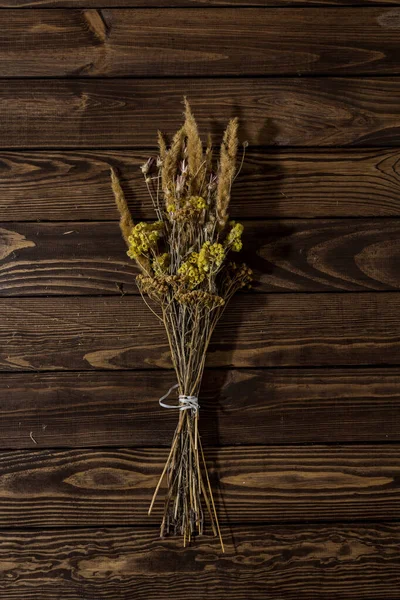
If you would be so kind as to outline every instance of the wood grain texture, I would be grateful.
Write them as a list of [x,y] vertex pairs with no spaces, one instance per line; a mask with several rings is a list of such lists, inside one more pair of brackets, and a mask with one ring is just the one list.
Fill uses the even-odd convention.
[[[241,294],[234,299],[217,327],[208,355],[208,366],[260,367],[400,364],[400,326],[399,321],[400,293],[367,293],[361,294],[344,293],[316,294],[277,294],[269,295]],[[171,367],[170,357],[162,325],[150,312],[139,296],[117,298],[82,297],[30,298],[3,298],[0,302],[2,318],[0,322],[0,371],[31,370],[146,369]]]
[[[200,398],[202,442],[206,445],[238,445],[349,442],[400,442],[400,373],[398,368],[340,369],[205,370]],[[0,378],[1,415],[0,428],[0,445],[1,449],[34,448],[121,446],[169,446],[176,421],[176,413],[160,409],[157,401],[176,380],[172,372],[111,372],[88,373],[3,373]]]
[[[208,9],[184,9],[175,8],[158,11],[142,9],[37,10],[33,11],[3,10],[0,14],[0,27],[8,33],[0,39],[0,77],[45,76],[135,76],[169,76],[252,75],[365,74],[400,74],[400,54],[398,50],[398,34],[400,26],[400,8],[366,7],[361,11],[356,8],[288,8],[283,11],[279,8],[216,8]],[[312,29],[313,35],[305,36],[304,32]]]
[[[295,217],[400,216],[400,150],[396,148],[356,149],[352,148],[330,149],[276,150],[247,150],[243,168],[232,189],[231,213],[234,218],[245,218]],[[118,218],[114,200],[110,188],[110,165],[118,169],[123,182],[124,191],[136,220],[144,218],[153,218],[154,214],[140,167],[154,151],[72,151],[61,152],[51,151],[0,152],[0,212],[2,221],[103,220]]]
[[267,589],[271,597],[289,600],[305,599],[328,600],[363,600],[367,599],[398,600],[398,583],[400,527],[397,523],[359,525],[338,523],[334,525],[262,525],[250,528],[243,525],[222,529],[227,552],[222,555],[215,540],[207,536],[198,539],[191,547],[184,549],[177,539],[157,539],[157,532],[151,528],[76,529],[49,531],[0,531],[0,557],[3,575],[0,587],[7,600],[53,600],[58,593],[65,600],[158,600],[169,589],[175,599],[184,600],[189,596],[195,600],[204,600],[212,590],[213,598],[233,597],[239,600],[259,600]]
[[[0,517],[0,597],[9,600],[131,600],[228,598],[240,600],[400,600],[399,561],[400,440],[399,435],[400,346],[399,241],[400,107],[399,0],[0,0],[0,247]],[[181,540],[157,539],[162,504],[161,497],[151,518],[146,517],[149,501],[164,463],[176,421],[175,411],[162,411],[156,401],[175,380],[162,328],[135,293],[133,267],[125,254],[109,183],[110,164],[119,170],[135,219],[153,217],[138,167],[152,151],[159,126],[171,134],[182,122],[182,95],[188,95],[203,132],[210,128],[217,143],[229,117],[240,116],[240,137],[251,144],[232,202],[232,216],[246,220],[246,247],[259,283],[255,293],[239,294],[228,309],[211,346],[201,394],[201,430],[227,551],[223,556],[216,541],[207,537],[183,550]]]
[[[254,289],[259,292],[335,291],[400,290],[400,219],[354,220],[334,220],[246,221],[243,240],[245,250],[239,257],[254,269]],[[95,222],[85,223],[66,222],[62,223],[26,223],[22,224],[0,223],[0,296],[63,295],[138,294],[134,276],[138,273],[135,262],[128,258],[117,222]]]
[[0,8],[44,8],[48,7],[55,8],[111,8],[115,7],[122,8],[153,8],[155,9],[177,7],[197,7],[201,8],[208,7],[283,7],[300,5],[304,5],[312,7],[319,6],[354,6],[362,8],[366,6],[383,5],[391,5],[395,6],[399,4],[399,0],[0,0]]
[[155,145],[157,128],[163,128],[167,134],[173,133],[182,123],[182,96],[187,93],[202,132],[211,131],[219,142],[228,117],[239,116],[241,124],[240,137],[252,145],[289,146],[336,146],[340,145],[377,146],[397,146],[400,142],[400,78],[380,77],[378,78],[272,78],[221,79],[216,86],[214,79],[118,79],[88,80],[76,79],[54,80],[4,80],[0,92],[0,147],[4,149],[29,148],[111,148],[129,146],[139,148]]
[[[400,493],[400,449],[398,445],[335,447],[316,446],[309,447],[243,447],[207,448],[206,458],[214,491],[219,518],[223,523],[320,522],[374,520],[389,521],[397,518]],[[15,450],[2,452],[0,458],[0,527],[45,527],[123,525],[149,523],[159,525],[163,505],[161,496],[151,516],[147,515],[150,500],[167,456],[168,449],[146,448],[142,449]]]

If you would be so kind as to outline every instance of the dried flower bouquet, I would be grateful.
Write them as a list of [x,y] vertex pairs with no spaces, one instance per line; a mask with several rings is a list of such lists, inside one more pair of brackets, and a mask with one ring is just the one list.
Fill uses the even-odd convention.
[[128,248],[128,255],[137,262],[141,272],[137,277],[137,283],[144,300],[153,312],[164,324],[176,373],[179,401],[177,405],[166,404],[165,400],[173,388],[159,401],[162,406],[179,408],[179,418],[168,457],[150,505],[150,513],[163,480],[166,475],[167,487],[161,529],[161,536],[171,533],[183,535],[185,546],[196,533],[203,534],[204,512],[208,512],[212,531],[223,544],[199,432],[199,411],[198,396],[204,368],[207,348],[216,324],[233,294],[239,289],[250,284],[251,272],[248,266],[230,261],[231,253],[241,251],[243,225],[228,220],[231,187],[237,173],[236,164],[238,148],[238,119],[230,120],[223,136],[218,162],[214,167],[211,135],[204,150],[189,104],[185,98],[185,122],[173,138],[169,149],[160,131],[158,135],[159,157],[150,159],[141,167],[157,218],[153,223],[133,223],[116,171],[111,169],[112,187],[121,217],[120,227]]

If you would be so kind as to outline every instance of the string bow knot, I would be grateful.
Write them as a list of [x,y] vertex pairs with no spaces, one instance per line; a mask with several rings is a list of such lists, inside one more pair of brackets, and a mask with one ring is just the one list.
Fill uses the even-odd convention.
[[179,403],[176,405],[167,404],[163,401],[171,394],[171,392],[175,389],[180,385],[176,384],[170,388],[167,393],[162,396],[159,400],[159,403],[161,407],[169,409],[187,410],[191,410],[193,414],[197,413],[200,407],[197,396],[191,395],[179,395]]

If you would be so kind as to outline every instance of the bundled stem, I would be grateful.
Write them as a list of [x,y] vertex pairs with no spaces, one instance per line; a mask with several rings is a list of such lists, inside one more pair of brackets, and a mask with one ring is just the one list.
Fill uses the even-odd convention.
[[112,170],[112,187],[121,216],[120,225],[123,236],[128,245],[128,255],[138,263],[142,273],[136,279],[143,298],[148,297],[165,327],[177,380],[179,417],[168,458],[155,490],[149,509],[150,514],[165,478],[167,485],[160,535],[182,534],[185,546],[197,534],[203,534],[206,513],[214,535],[219,537],[223,550],[223,545],[213,496],[199,433],[199,410],[198,399],[208,346],[217,322],[233,294],[240,288],[250,285],[251,272],[246,265],[229,261],[230,253],[240,251],[243,226],[232,221],[228,224],[228,211],[231,188],[236,173],[237,137],[238,124],[236,118],[229,122],[222,143],[219,163],[214,170],[212,158],[212,145],[210,135],[204,152],[197,125],[188,102],[185,97],[185,122],[175,135],[169,149],[160,131],[158,135],[159,151],[158,159],[150,159],[141,167],[158,220],[153,223],[133,223],[116,172]]

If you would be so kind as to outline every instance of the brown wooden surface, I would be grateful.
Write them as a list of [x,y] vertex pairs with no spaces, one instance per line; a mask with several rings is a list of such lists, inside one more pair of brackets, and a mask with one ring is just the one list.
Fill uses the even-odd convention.
[[[400,249],[400,107],[399,0],[0,0],[0,355],[0,598],[6,600],[179,600],[188,597],[239,600],[400,600],[399,570],[400,391]],[[229,117],[241,119],[240,138],[250,143],[242,173],[235,183],[231,213],[246,224],[244,257],[255,268],[256,289],[238,295],[229,306],[211,346],[201,394],[201,430],[228,553],[221,555],[216,540],[206,537],[183,550],[180,540],[158,540],[161,498],[151,519],[145,515],[176,424],[176,411],[164,411],[156,401],[175,381],[162,328],[136,293],[133,264],[126,257],[109,182],[110,165],[118,168],[135,220],[153,218],[139,166],[154,152],[157,128],[170,135],[182,123],[182,95],[187,95],[204,134],[210,128],[217,143]]]
[[[145,597],[151,600],[156,600],[164,589],[172,589],[175,598],[183,599],[187,597],[186,581],[196,579],[196,584],[190,592],[191,597],[201,600],[212,590],[215,598],[221,598],[228,594],[243,600],[258,600],[267,587],[271,594],[289,599],[310,598],[315,592],[314,581],[325,581],[318,596],[330,600],[333,596],[339,600],[373,598],[398,599],[397,571],[399,566],[396,550],[399,540],[399,529],[397,524],[310,526],[305,527],[287,526],[254,527],[250,530],[242,526],[223,530],[228,550],[223,557],[219,554],[215,543],[205,538],[195,547],[183,550],[174,540],[156,540],[152,529],[88,529],[41,533],[1,532],[0,537],[5,558],[5,575],[2,585],[10,600],[19,599],[21,594],[29,600],[51,600],[54,596],[53,586],[57,587],[66,600],[81,600],[83,588],[86,600],[115,600],[122,597],[133,600]],[[32,565],[29,557],[33,555],[35,559]],[[107,566],[115,567],[111,573]]]
[[[400,325],[399,321],[400,297],[398,293],[275,294],[267,295],[245,293],[235,297],[217,327],[209,351],[207,365],[215,367],[259,367],[400,364]],[[96,297],[16,298],[3,298],[0,302],[2,318],[0,322],[0,371],[31,370],[147,369],[171,367],[170,358],[162,324],[151,314],[139,296],[103,298]]]
[[[398,368],[347,368],[311,369],[206,370],[200,395],[202,440],[205,445],[324,443],[329,442],[400,442],[400,373]],[[65,373],[3,373],[0,379],[0,391],[2,415],[0,422],[0,448],[31,448],[169,445],[177,414],[159,407],[158,400],[175,381],[173,372],[124,371],[120,372],[92,372]]]
[[[242,170],[232,190],[231,214],[234,218],[337,217],[400,216],[400,152],[399,148],[367,149],[341,148],[343,149],[247,150]],[[0,212],[2,221],[115,220],[118,216],[110,186],[110,166],[117,168],[123,181],[124,191],[136,220],[155,217],[140,167],[156,151],[51,151],[43,151],[26,151],[0,152]]]
[[[33,11],[7,10],[0,11],[0,26],[3,31],[7,23],[7,35],[0,38],[0,77],[29,76],[141,76],[286,75],[367,73],[400,74],[400,54],[398,50],[398,31],[400,19],[400,9],[392,7],[367,7],[361,12],[356,8],[288,8],[283,11],[279,8],[215,8],[209,9],[167,9],[160,11],[137,9],[37,10]],[[313,35],[305,37],[303,32],[312,29]]]
[[[344,220],[319,220],[250,221],[245,223],[244,243],[245,251],[237,256],[252,267],[255,279],[254,288],[257,292],[340,291],[396,290],[400,288],[400,219]],[[0,223],[0,296],[59,295],[138,294],[134,276],[138,273],[134,262],[127,255],[117,222],[93,222],[87,223],[74,222],[54,223],[26,223],[22,224]]]
[[174,7],[196,7],[200,8],[215,7],[283,7],[301,5],[312,7],[319,6],[355,6],[361,8],[366,6],[381,5],[395,6],[399,4],[399,0],[0,0],[0,8],[44,8],[48,7],[55,8],[110,8],[114,7],[139,8],[147,8],[162,9]]
[[[338,447],[313,445],[309,447],[241,447],[207,448],[206,456],[220,520],[225,523],[296,522],[333,522],[338,519],[353,522],[367,519],[386,521],[397,519],[400,496],[400,447],[396,445],[369,445]],[[151,523],[157,526],[162,515],[162,493],[151,516],[147,516],[149,501],[167,456],[168,449],[149,448],[137,449],[38,450],[2,451],[0,458],[0,527],[43,527],[123,525]]]
[[226,553],[221,555],[216,541],[207,537],[201,538],[194,547],[183,549],[177,540],[169,539],[159,540],[153,528],[89,528],[52,531],[0,531],[0,557],[3,575],[0,586],[6,600],[52,600],[58,593],[65,600],[142,600],[157,600],[166,593],[180,600],[190,597],[196,600],[203,600],[212,592],[214,598],[234,597],[240,600],[259,600],[267,591],[272,597],[293,600],[317,597],[326,600],[361,600],[367,599],[399,600],[398,582],[400,529],[398,523],[338,524],[331,525],[284,525],[223,527]]
[[240,137],[252,145],[289,146],[330,146],[347,145],[370,146],[397,146],[400,142],[400,77],[359,78],[222,78],[216,86],[215,79],[121,79],[85,80],[81,79],[45,80],[26,80],[4,79],[0,91],[0,105],[5,118],[0,121],[0,147],[4,149],[19,148],[79,148],[92,146],[107,149],[124,146],[140,148],[155,145],[157,128],[162,128],[169,135],[181,125],[182,96],[187,94],[202,130],[213,130],[215,140],[219,139],[228,119],[236,114],[241,122]]

